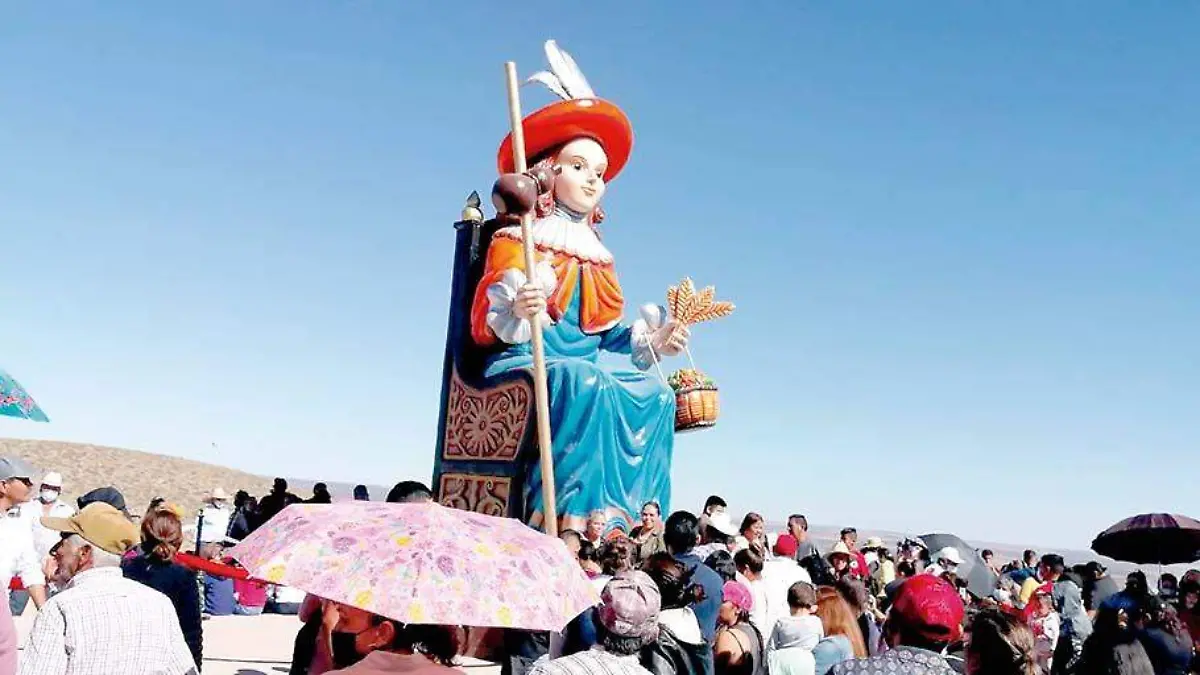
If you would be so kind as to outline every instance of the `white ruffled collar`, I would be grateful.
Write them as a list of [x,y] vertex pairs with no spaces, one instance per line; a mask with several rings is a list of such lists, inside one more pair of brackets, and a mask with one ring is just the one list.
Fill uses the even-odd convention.
[[[533,222],[532,229],[535,245],[539,248],[570,255],[591,261],[603,263],[613,263],[612,254],[601,242],[592,227],[585,221],[575,221],[557,210],[550,214]],[[496,235],[521,241],[521,230],[518,225],[499,229]]]

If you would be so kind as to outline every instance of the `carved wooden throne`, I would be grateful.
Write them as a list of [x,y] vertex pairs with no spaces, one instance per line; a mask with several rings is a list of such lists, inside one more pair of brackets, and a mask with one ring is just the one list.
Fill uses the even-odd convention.
[[490,350],[476,346],[470,336],[470,315],[474,292],[480,279],[492,235],[501,226],[497,221],[462,220],[454,225],[456,232],[448,331],[444,357],[439,426],[432,487],[440,504],[464,510],[527,520],[524,501],[524,479],[530,462],[537,459],[533,387],[531,377],[523,371],[483,379],[482,370]]

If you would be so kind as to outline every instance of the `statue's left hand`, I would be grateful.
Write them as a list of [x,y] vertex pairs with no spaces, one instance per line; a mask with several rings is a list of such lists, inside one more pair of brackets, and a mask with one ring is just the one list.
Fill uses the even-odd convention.
[[679,354],[687,347],[690,336],[690,331],[686,325],[675,321],[670,321],[652,333],[651,341],[653,348],[658,354],[666,356],[674,356]]

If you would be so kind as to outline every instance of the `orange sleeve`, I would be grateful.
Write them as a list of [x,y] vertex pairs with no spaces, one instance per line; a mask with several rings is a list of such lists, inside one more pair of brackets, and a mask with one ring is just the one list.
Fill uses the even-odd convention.
[[486,290],[509,270],[514,268],[524,270],[523,253],[520,242],[502,237],[494,237],[489,246],[483,274],[475,290],[471,311],[471,334],[475,343],[480,346],[492,346],[497,338],[487,323],[487,315],[490,308]]

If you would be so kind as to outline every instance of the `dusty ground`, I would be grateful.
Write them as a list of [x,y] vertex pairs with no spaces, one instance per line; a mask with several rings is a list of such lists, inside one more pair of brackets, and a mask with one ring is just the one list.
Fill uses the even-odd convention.
[[[255,617],[214,617],[204,622],[204,643],[205,661],[203,669],[204,675],[267,675],[286,674],[289,670],[294,637],[300,625],[296,617],[271,615]],[[465,659],[460,669],[471,675],[497,675],[499,668],[491,664]],[[23,646],[35,616],[31,607],[18,621]]]

